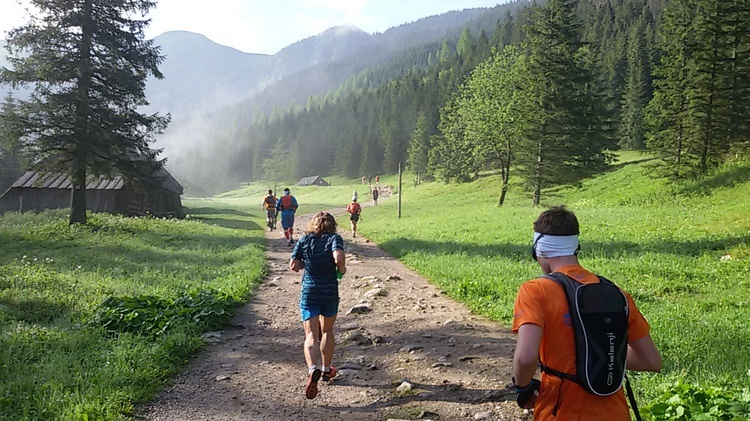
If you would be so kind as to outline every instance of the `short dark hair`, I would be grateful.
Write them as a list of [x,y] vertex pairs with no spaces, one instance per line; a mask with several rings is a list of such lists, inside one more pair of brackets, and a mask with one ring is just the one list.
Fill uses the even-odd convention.
[[288,188],[284,188],[285,193],[286,191],[290,191],[290,189]]
[[269,195],[272,195],[273,193],[271,189],[269,189],[268,192]]
[[542,234],[564,236],[575,235],[579,235],[579,224],[577,218],[573,212],[568,210],[564,205],[553,207],[543,212],[534,223],[534,231]]

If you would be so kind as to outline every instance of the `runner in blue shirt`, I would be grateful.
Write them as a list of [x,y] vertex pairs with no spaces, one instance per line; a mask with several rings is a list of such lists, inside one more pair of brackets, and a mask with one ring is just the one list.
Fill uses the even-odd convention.
[[[317,396],[317,384],[321,377],[327,381],[335,376],[336,370],[331,364],[335,346],[333,329],[339,305],[338,280],[346,271],[344,245],[342,237],[336,233],[337,225],[333,216],[326,212],[318,212],[311,220],[305,233],[296,244],[291,256],[290,267],[295,273],[304,268],[300,301],[300,307],[305,334],[304,353],[309,370],[305,394],[309,400]],[[322,356],[322,367],[317,365]]]

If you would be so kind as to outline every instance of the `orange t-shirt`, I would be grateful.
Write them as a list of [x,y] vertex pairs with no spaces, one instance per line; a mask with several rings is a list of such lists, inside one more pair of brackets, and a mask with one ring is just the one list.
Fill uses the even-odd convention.
[[359,203],[353,202],[348,205],[346,210],[348,213],[355,214],[360,214],[361,210],[361,207]]
[[[522,285],[516,298],[514,310],[513,332],[517,333],[520,326],[527,323],[538,325],[543,329],[539,356],[544,364],[556,370],[572,374],[576,373],[574,337],[565,293],[562,287],[554,281],[546,278],[538,278],[526,282]],[[577,383],[542,373],[540,392],[534,408],[534,420],[594,421],[599,420],[630,420],[630,415],[623,389],[610,396],[602,397],[588,393]],[[631,296],[625,292],[629,307],[628,341],[632,342],[643,338],[649,333],[650,327],[636,306]],[[598,277],[577,265],[570,265],[557,270],[584,284],[598,282]],[[558,403],[557,416],[551,414]]]

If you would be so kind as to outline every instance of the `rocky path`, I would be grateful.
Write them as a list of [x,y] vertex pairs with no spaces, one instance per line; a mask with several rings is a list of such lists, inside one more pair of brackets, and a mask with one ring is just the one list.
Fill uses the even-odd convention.
[[[249,303],[240,308],[229,329],[206,336],[211,343],[146,409],[140,419],[159,421],[228,420],[458,420],[462,419],[517,420],[531,419],[517,408],[507,387],[515,341],[512,334],[498,324],[472,314],[465,306],[450,299],[437,288],[365,239],[351,238],[343,208],[333,211],[347,245],[347,272],[340,284],[341,305],[336,327],[336,351],[333,362],[340,374],[329,383],[322,382],[317,399],[306,400],[304,392],[307,371],[302,350],[304,336],[297,306],[301,275],[287,270],[291,250],[278,231],[267,232],[269,275]],[[308,217],[297,217],[297,229],[305,229]],[[368,222],[365,208],[361,225]]]

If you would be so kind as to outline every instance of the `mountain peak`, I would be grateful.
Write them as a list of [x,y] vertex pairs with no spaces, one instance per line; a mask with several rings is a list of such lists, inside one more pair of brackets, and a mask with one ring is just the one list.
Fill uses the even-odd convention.
[[333,27],[328,29],[322,34],[329,35],[340,36],[347,35],[351,33],[366,33],[356,26],[350,23],[346,23],[348,24]]

